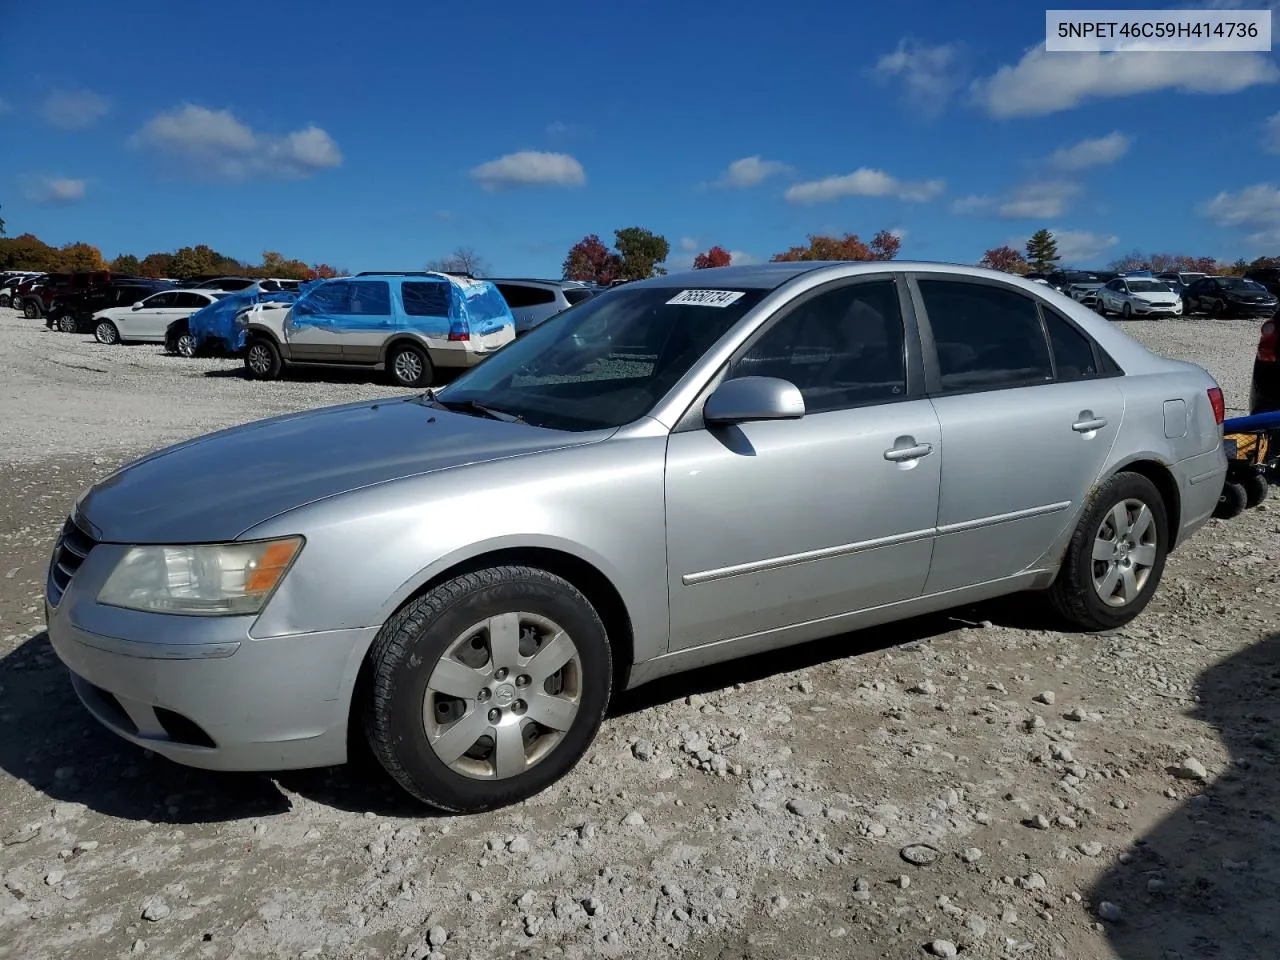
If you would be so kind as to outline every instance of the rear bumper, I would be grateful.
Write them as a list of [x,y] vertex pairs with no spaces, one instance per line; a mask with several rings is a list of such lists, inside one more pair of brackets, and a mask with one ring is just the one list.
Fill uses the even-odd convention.
[[1173,471],[1178,487],[1181,504],[1179,528],[1175,543],[1179,545],[1199,530],[1210,518],[1221,495],[1227,471],[1227,459],[1224,451],[1220,445],[1216,450],[1177,462]]
[[471,341],[450,341],[432,344],[428,348],[429,357],[433,365],[440,368],[471,368],[499,351],[511,341],[509,340],[494,346],[483,346]]

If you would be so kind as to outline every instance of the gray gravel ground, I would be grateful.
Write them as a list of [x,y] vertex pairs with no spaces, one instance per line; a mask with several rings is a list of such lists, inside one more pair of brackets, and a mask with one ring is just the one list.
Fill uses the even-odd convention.
[[[106,347],[0,312],[0,708],[0,958],[96,957],[231,958],[943,957],[1174,960],[1274,958],[1279,931],[1274,904],[1280,861],[1280,498],[1231,522],[1216,521],[1173,556],[1153,606],[1128,629],[1095,638],[1045,631],[1032,603],[1006,603],[898,624],[663,682],[622,698],[582,766],[561,784],[518,808],[470,818],[424,816],[374,771],[343,769],[261,776],[214,775],[180,768],[101,732],[77,703],[42,631],[41,594],[51,539],[78,491],[128,457],[190,435],[276,412],[396,392],[354,377],[248,384],[231,361],[180,361],[152,347]],[[1233,413],[1244,408],[1256,323],[1176,321],[1129,324],[1133,333],[1158,351],[1204,364],[1222,384]]]

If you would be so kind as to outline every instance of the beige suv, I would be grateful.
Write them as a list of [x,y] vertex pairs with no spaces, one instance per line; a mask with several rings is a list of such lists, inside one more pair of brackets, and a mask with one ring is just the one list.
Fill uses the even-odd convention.
[[246,329],[244,363],[247,376],[254,379],[277,379],[289,365],[358,367],[384,371],[396,386],[421,387],[432,385],[436,368],[465,368],[474,366],[516,338],[512,312],[491,282],[444,274],[420,273],[416,274],[367,274],[324,281],[307,288],[291,307],[254,307],[241,314],[237,322]]

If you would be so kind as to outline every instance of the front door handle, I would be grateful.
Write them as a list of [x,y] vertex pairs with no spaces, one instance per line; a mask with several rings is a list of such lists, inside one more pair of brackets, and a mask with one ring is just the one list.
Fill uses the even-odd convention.
[[[928,443],[919,443],[906,446],[896,446],[885,451],[883,455],[887,461],[900,462],[915,460],[928,455],[932,452],[932,445]],[[911,438],[904,438],[907,443],[912,443]]]
[[1081,419],[1072,424],[1072,429],[1079,433],[1089,433],[1100,429],[1106,426],[1108,422],[1106,418],[1102,417],[1092,417],[1091,411],[1085,411],[1080,415]]

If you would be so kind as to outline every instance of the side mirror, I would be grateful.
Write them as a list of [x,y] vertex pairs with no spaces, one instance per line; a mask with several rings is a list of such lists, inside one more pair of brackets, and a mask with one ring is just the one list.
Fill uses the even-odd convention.
[[142,308],[143,304],[139,301],[134,303],[131,308],[133,310],[138,310]]
[[748,376],[725,381],[716,388],[704,404],[703,417],[707,424],[726,425],[752,421],[800,419],[805,415],[805,406],[802,394],[794,384],[782,379],[770,377]]

